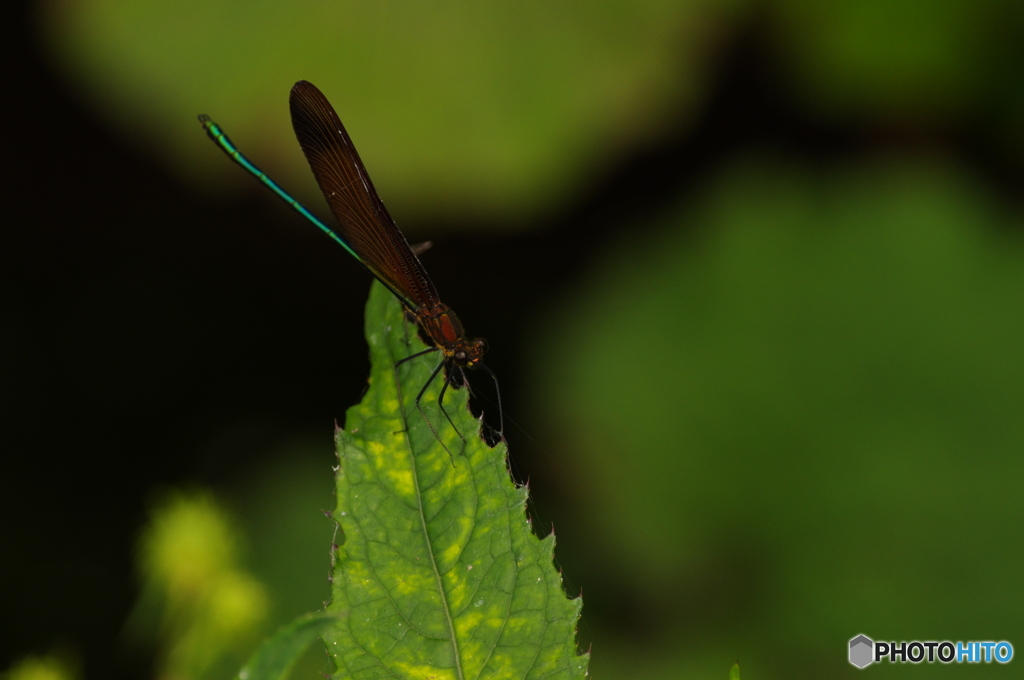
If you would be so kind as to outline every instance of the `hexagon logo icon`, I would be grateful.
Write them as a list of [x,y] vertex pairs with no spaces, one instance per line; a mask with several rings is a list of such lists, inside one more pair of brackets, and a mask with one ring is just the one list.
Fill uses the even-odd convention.
[[858,668],[862,669],[873,662],[873,640],[861,634],[857,636],[849,641],[849,662]]

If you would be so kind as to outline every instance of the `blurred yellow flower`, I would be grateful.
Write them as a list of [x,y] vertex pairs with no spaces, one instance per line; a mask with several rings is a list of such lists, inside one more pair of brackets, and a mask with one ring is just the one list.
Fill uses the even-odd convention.
[[156,597],[143,598],[143,606],[158,607],[159,611],[148,613],[157,619],[161,647],[158,678],[188,680],[214,674],[218,664],[249,644],[267,616],[268,599],[264,585],[239,566],[241,536],[209,493],[201,492],[186,493],[178,491],[169,494],[153,508],[151,522],[140,539],[138,561],[145,592]]
[[4,674],[0,675],[5,680],[75,680],[79,675],[68,662],[54,656],[29,656],[20,661]]

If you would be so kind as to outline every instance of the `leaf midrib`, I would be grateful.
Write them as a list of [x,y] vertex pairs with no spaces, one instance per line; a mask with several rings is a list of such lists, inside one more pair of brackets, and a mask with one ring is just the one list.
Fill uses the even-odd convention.
[[[461,657],[450,607],[448,602],[441,575],[438,568],[431,538],[428,530],[419,480],[415,453],[413,449],[410,437],[410,423],[405,412],[403,393],[398,373],[398,368],[396,364],[393,372],[398,398],[399,411],[404,425],[403,431],[405,435],[406,447],[410,457],[416,500],[416,509],[420,522],[437,588],[440,595],[447,623],[455,661],[455,666],[458,680],[465,680],[461,663]],[[391,345],[387,343],[393,364],[395,358]]]

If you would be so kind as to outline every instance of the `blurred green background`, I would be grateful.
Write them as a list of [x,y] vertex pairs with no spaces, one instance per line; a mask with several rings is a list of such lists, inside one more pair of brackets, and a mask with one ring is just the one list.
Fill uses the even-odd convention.
[[[325,210],[289,127],[286,94],[298,78],[315,82],[336,106],[392,214],[411,239],[435,241],[423,262],[472,335],[487,336],[505,400],[513,475],[531,484],[534,527],[558,532],[557,557],[569,594],[584,593],[580,638],[596,678],[724,678],[734,661],[747,679],[853,678],[846,642],[861,632],[877,640],[1008,640],[1020,647],[1024,459],[1024,5],[1014,0],[665,0],[564,2],[143,2],[139,0],[20,1],[4,26],[3,244],[0,248],[0,417],[4,439],[0,488],[1,669],[55,649],[82,678],[154,677],[165,652],[153,640],[152,586],[135,573],[170,498],[217,499],[231,547],[222,570],[257,591],[262,632],[320,604],[328,594],[333,421],[360,397],[368,370],[361,329],[366,273],[230,162],[204,136],[194,116],[208,112],[255,162],[322,214]],[[875,676],[987,677],[1012,667],[873,666]],[[295,677],[316,677],[324,662],[315,657]]]

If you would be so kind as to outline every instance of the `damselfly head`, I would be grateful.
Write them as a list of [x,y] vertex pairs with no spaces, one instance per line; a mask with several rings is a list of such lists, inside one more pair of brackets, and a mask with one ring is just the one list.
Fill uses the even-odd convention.
[[487,350],[487,342],[482,338],[476,338],[458,343],[453,349],[449,356],[459,367],[468,367],[472,368],[478,364]]

